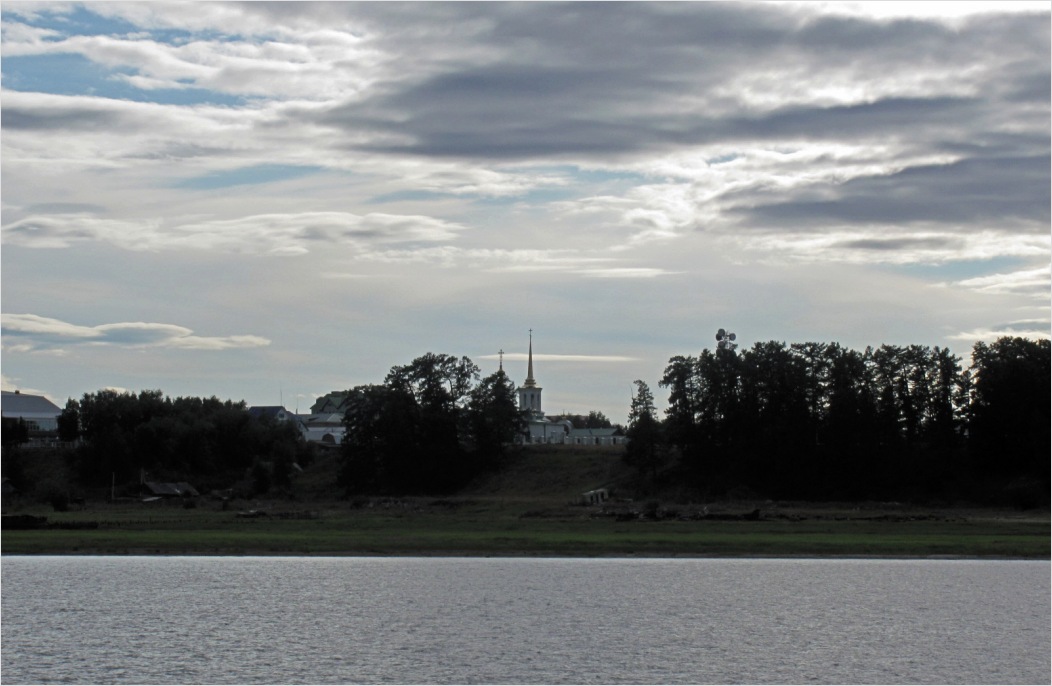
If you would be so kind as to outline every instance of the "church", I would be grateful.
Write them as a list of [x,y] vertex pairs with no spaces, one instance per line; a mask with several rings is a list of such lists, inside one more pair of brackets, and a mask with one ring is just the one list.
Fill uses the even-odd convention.
[[529,344],[527,378],[517,390],[519,408],[527,417],[527,426],[521,438],[521,443],[532,444],[610,445],[619,445],[626,443],[626,438],[620,428],[599,429],[575,428],[570,420],[553,420],[544,415],[541,402],[542,388],[538,385],[534,376],[534,371],[531,329]]

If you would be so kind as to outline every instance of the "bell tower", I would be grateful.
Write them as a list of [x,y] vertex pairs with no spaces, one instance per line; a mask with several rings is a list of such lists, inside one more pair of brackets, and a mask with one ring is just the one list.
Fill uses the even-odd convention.
[[527,412],[532,417],[543,417],[541,402],[541,396],[542,388],[538,386],[534,377],[533,359],[532,352],[532,329],[530,329],[529,349],[527,378],[522,386],[518,388],[518,398],[520,410]]

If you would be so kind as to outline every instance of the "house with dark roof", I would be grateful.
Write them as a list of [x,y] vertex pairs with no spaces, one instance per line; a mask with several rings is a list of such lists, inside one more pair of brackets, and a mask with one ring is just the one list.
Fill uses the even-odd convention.
[[[247,409],[250,415],[258,419],[264,419],[281,422],[293,421],[306,441],[329,447],[338,446],[342,441],[345,431],[342,412],[331,411],[313,412],[309,414],[295,414],[280,406],[254,406]],[[315,402],[315,408],[329,410],[342,404],[346,394],[331,394]]]
[[310,412],[311,415],[318,415],[345,414],[347,407],[348,394],[344,392],[331,392],[318,398],[312,406]]
[[296,415],[282,406],[253,406],[248,408],[248,412],[253,418],[260,419],[264,419],[281,422],[295,419]]
[[0,400],[0,410],[4,419],[22,419],[29,429],[30,436],[52,435],[57,434],[58,426],[58,418],[62,410],[44,396],[23,393],[17,391],[3,391]]

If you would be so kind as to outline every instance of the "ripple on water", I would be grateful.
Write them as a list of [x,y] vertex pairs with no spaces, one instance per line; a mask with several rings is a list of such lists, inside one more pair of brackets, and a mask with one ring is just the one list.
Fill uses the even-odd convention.
[[988,683],[1050,683],[1049,563],[1009,561],[407,558],[5,557],[3,563],[2,671],[5,683]]

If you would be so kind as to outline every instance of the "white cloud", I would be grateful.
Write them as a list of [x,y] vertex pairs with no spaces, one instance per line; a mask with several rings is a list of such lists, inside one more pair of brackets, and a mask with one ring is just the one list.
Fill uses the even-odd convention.
[[[614,363],[633,362],[637,359],[629,356],[607,355],[567,354],[534,353],[533,360],[540,362],[594,363]],[[528,353],[504,353],[502,359],[509,361],[526,361],[530,358]],[[501,359],[501,355],[482,355],[477,359],[492,360]]]
[[802,2],[797,0],[776,3],[783,4],[825,14],[842,14],[850,16],[887,18],[940,18],[945,19],[966,17],[978,14],[1017,12],[1048,12],[1048,2],[1037,0],[1000,0],[994,3],[987,0],[958,0],[954,2],[935,1],[895,0],[832,2]]
[[213,219],[200,221],[164,222],[159,219],[137,222],[103,218],[82,214],[26,217],[3,227],[3,242],[34,248],[67,248],[86,241],[103,241],[127,250],[190,250],[258,254],[295,255],[311,252],[311,248],[337,244],[360,248],[397,243],[431,243],[454,239],[463,226],[425,216],[403,216],[378,213],[363,215],[335,212],[305,212],[296,214],[251,215],[235,219]]
[[659,268],[631,267],[623,267],[621,268],[612,268],[579,270],[577,273],[590,278],[619,279],[647,279],[675,273]]
[[62,37],[57,31],[36,29],[16,22],[5,22],[2,49],[3,57],[57,54],[77,54],[106,67],[136,69],[135,74],[118,74],[117,78],[147,89],[169,88],[174,89],[197,88],[221,93],[284,99],[326,100],[351,96],[365,88],[376,78],[377,71],[386,60],[382,53],[365,45],[363,38],[352,32],[318,28],[304,31],[267,29],[268,38],[249,35],[247,39],[193,40],[176,44],[151,40],[142,35],[111,36],[99,35]]
[[[465,268],[496,274],[561,273],[593,278],[618,279],[647,279],[677,273],[662,268],[633,266],[623,266],[630,259],[622,253],[607,254],[606,249],[563,249],[541,250],[531,249],[509,250],[487,249],[463,249],[451,246],[367,252],[357,256],[361,261],[385,264],[429,264],[448,269]],[[360,273],[327,273],[328,278],[364,278]]]
[[267,338],[251,335],[242,335],[219,337],[194,336],[192,330],[181,326],[161,323],[127,322],[86,326],[73,324],[56,319],[32,314],[5,314],[0,317],[5,338],[14,339],[18,351],[23,352],[52,349],[77,345],[101,345],[128,348],[146,348],[150,347],[207,350],[220,350],[266,346],[271,343]]
[[990,294],[1016,294],[1028,296],[1044,301],[1048,300],[1050,291],[1052,287],[1052,266],[1046,266],[1041,268],[1021,270],[1007,273],[1001,273],[957,281],[954,285]]
[[95,339],[101,336],[100,332],[95,328],[72,324],[55,319],[29,314],[4,314],[0,316],[4,330],[13,333],[32,336],[41,336],[46,338],[73,339]]
[[1052,332],[1050,332],[1050,321],[1040,322],[1028,321],[1008,324],[995,328],[980,328],[951,335],[948,339],[970,343],[978,341],[991,342],[1003,337],[1019,337],[1037,340],[1052,338]]
[[159,344],[165,347],[199,350],[224,350],[242,348],[250,348],[261,347],[270,345],[271,341],[263,337],[252,335],[240,335],[221,337],[210,337],[194,336],[188,334],[165,339]]

